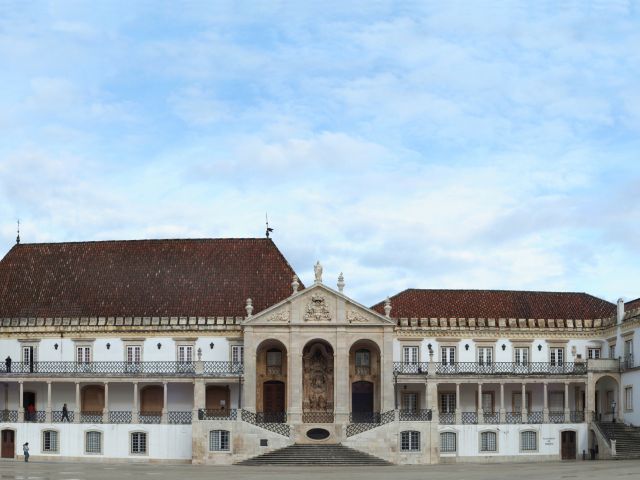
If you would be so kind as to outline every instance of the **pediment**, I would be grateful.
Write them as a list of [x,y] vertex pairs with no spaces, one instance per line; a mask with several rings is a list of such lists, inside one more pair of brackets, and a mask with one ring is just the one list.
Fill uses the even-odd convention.
[[394,324],[392,320],[360,304],[341,293],[331,289],[322,284],[316,284],[304,290],[295,294],[275,305],[255,314],[244,321],[244,325],[299,325],[319,326],[326,325],[379,326]]

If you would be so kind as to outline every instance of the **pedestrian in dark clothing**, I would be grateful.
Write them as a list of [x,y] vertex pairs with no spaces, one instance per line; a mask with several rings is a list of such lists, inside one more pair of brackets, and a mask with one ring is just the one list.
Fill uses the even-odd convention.
[[11,373],[11,366],[12,360],[10,356],[9,356],[5,359],[6,373]]
[[65,418],[67,422],[71,422],[70,421],[68,414],[68,408],[66,403],[65,402],[62,408],[62,422],[66,421],[65,420]]

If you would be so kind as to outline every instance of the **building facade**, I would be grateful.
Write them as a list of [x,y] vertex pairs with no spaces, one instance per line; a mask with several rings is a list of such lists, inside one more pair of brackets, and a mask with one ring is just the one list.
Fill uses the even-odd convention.
[[606,428],[615,420],[619,424],[640,425],[640,371],[632,353],[639,347],[640,301],[611,303],[583,293],[447,290],[406,290],[369,308],[347,296],[341,273],[334,288],[328,285],[318,262],[312,284],[305,286],[270,239],[214,239],[32,244],[17,244],[0,263],[0,397],[0,429],[3,458],[21,458],[23,443],[29,442],[33,458],[72,460],[119,460],[231,464],[293,444],[342,444],[398,464],[528,461],[575,459],[597,450],[599,459],[621,455]]

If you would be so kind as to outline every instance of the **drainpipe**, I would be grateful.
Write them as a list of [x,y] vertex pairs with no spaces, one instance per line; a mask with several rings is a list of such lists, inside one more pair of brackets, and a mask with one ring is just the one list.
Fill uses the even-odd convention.
[[617,302],[617,324],[620,325],[622,324],[624,319],[625,309],[624,300],[620,297]]

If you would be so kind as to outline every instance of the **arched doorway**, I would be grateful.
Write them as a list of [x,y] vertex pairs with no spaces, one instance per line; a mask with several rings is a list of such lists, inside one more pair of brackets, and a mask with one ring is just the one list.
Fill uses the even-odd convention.
[[610,375],[602,375],[596,382],[594,392],[595,397],[594,402],[595,416],[598,421],[605,422],[611,422],[619,419],[622,406],[620,403],[620,390],[618,380]]
[[163,387],[155,385],[147,386],[141,389],[140,396],[140,415],[160,415],[163,409],[164,393]]
[[266,422],[280,422],[285,421],[287,408],[287,350],[283,343],[274,339],[262,341],[256,351],[256,408],[259,419]]
[[349,369],[351,392],[351,402],[352,422],[372,422],[380,411],[380,351],[378,346],[373,340],[360,340],[351,345],[349,356]]
[[0,434],[1,444],[1,458],[15,458],[15,431],[12,429],[3,429]]
[[226,415],[230,407],[230,389],[228,385],[223,386],[213,385],[209,385],[206,389],[206,408],[209,415],[219,412],[222,415]]
[[105,398],[104,393],[104,387],[97,385],[89,385],[82,388],[81,395],[81,412],[89,414],[102,414],[104,407],[104,402]]
[[334,401],[334,357],[332,345],[323,340],[314,340],[306,344],[303,350],[303,423],[333,423]]
[[372,382],[366,381],[357,381],[352,384],[352,417],[354,422],[365,421],[368,419],[373,417],[374,407],[374,386]]

